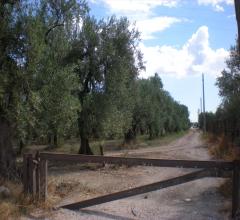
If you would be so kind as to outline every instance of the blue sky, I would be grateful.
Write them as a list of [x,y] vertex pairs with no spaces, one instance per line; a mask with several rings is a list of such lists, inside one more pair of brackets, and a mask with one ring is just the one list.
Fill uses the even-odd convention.
[[117,16],[127,16],[131,22],[136,22],[136,26],[141,33],[142,40],[139,46],[144,56],[146,71],[140,73],[139,78],[146,78],[153,75],[156,71],[162,79],[165,89],[170,92],[174,99],[189,107],[190,117],[191,121],[197,121],[197,113],[200,106],[200,97],[202,96],[201,85],[201,74],[205,73],[206,103],[206,110],[214,112],[222,100],[218,95],[218,89],[215,85],[216,79],[225,67],[225,61],[228,56],[230,46],[234,44],[236,38],[237,30],[233,0],[89,0],[89,5],[91,10],[91,14],[100,19],[110,16],[114,14]]

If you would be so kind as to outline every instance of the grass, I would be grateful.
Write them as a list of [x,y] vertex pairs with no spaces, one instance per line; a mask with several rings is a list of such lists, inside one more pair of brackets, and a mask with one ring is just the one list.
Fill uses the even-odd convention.
[[[162,137],[160,137],[150,140],[147,135],[145,135],[137,136],[135,143],[129,145],[123,144],[123,140],[121,139],[109,140],[92,140],[90,141],[90,145],[92,150],[95,155],[100,155],[100,146],[102,146],[104,151],[104,152],[109,151],[116,151],[124,149],[134,149],[152,147],[157,147],[169,144],[171,142],[185,135],[189,131],[182,131],[180,132],[179,132],[168,134]],[[56,152],[71,153],[78,153],[79,147],[79,139],[73,139],[67,141],[59,147],[51,150],[52,151]]]
[[10,195],[9,197],[1,198],[0,209],[0,215],[1,219],[17,219],[22,215],[27,213],[34,208],[35,205],[32,198],[28,196],[24,196],[22,184],[18,182],[14,182],[7,180],[0,179],[0,185],[7,187],[10,191]]
[[69,195],[69,193],[70,193],[77,189],[81,192],[81,194],[87,195],[90,194],[94,194],[98,193],[96,189],[89,187],[85,182],[85,184],[80,182],[80,181],[73,179],[69,180],[62,180],[58,181],[54,180],[50,181],[48,185],[48,192],[50,196],[53,199],[57,201],[61,201],[61,199]]
[[[217,136],[215,135],[207,133],[203,138],[208,142],[209,147],[209,151],[213,158],[215,159],[219,159],[228,161],[232,161],[240,158],[240,155],[239,148],[233,145],[225,135]],[[219,191],[224,197],[231,198],[232,194],[232,179],[227,179],[225,182],[220,185],[219,190]]]
[[165,135],[166,136],[156,138],[151,140],[149,140],[148,136],[144,135],[137,138],[137,144],[135,145],[140,145],[141,148],[142,144],[146,146],[144,147],[156,147],[166,145],[174,141],[188,133],[188,131],[180,131],[182,132],[177,132]]
[[226,136],[222,135],[221,136],[217,136],[212,134],[207,134],[206,137],[206,139],[209,145],[209,152],[214,157],[212,158],[225,160],[232,161],[240,158],[240,155],[239,148],[233,145]]
[[36,201],[33,197],[29,195],[25,195],[23,192],[23,186],[21,182],[16,182],[4,179],[0,179],[0,185],[3,186],[7,187],[10,191],[10,195],[7,197],[0,197],[0,219],[6,220],[15,219],[20,219],[21,216],[30,216],[32,212],[38,208],[50,212],[52,209],[55,202],[54,200],[50,198],[46,202],[42,202]]

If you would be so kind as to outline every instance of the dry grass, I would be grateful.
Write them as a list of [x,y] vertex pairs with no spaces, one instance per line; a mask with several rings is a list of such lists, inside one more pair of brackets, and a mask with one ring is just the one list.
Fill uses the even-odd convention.
[[[210,154],[216,159],[220,159],[228,161],[232,161],[238,159],[240,159],[240,155],[239,148],[233,145],[228,139],[228,138],[223,135],[219,137],[215,135],[211,134],[209,134],[207,140],[210,146],[209,149]],[[232,196],[232,181],[231,179],[227,179],[219,188],[219,190],[222,195],[229,198]]]
[[224,136],[223,135],[219,137],[213,135],[209,135],[208,141],[210,146],[209,149],[210,154],[216,159],[221,159],[231,161],[240,158],[240,154],[239,149],[235,146]]
[[[101,154],[100,150],[100,146],[102,146],[104,151],[116,151],[124,149],[134,149],[150,147],[157,147],[168,144],[169,143],[185,135],[189,131],[182,131],[180,132],[173,133],[169,134],[166,134],[165,136],[154,138],[156,139],[149,140],[149,136],[147,135],[143,135],[137,136],[137,137],[134,143],[128,144],[122,143],[124,142],[122,138],[121,139],[107,140],[90,140],[90,143],[91,149],[95,155],[99,155]],[[71,153],[78,153],[79,147],[79,139],[75,138],[75,139],[68,140],[63,144],[57,148],[51,149],[50,151],[58,152]]]
[[31,197],[31,196],[23,194],[23,187],[21,182],[15,182],[7,180],[1,179],[0,180],[0,185],[7,187],[10,191],[10,196],[5,198],[0,198],[1,202],[0,203],[0,219],[6,220],[11,219],[19,219],[21,216],[26,215],[30,215],[30,214],[34,209],[39,208],[46,210],[50,210],[53,206],[53,202],[51,200],[43,203],[44,202],[38,202]]
[[48,207],[43,207],[43,209],[47,209],[50,210],[57,205],[58,206],[63,200],[68,198],[72,196],[74,192],[74,194],[78,192],[80,192],[81,196],[85,199],[93,196],[100,195],[102,194],[101,190],[96,189],[98,188],[89,187],[88,185],[76,180],[74,178],[72,179],[64,180],[60,180],[60,181],[56,179],[51,180],[48,185],[48,202],[50,202],[50,206]]
[[1,219],[8,219],[17,217],[19,214],[19,212],[17,206],[9,201],[2,201],[0,204],[0,213]]
[[23,214],[25,214],[30,210],[33,208],[33,201],[30,197],[26,196],[23,195],[22,188],[22,184],[17,182],[12,182],[8,180],[5,180],[1,179],[0,181],[0,185],[7,187],[10,191],[10,196],[6,198],[1,198],[0,209],[0,213],[1,219],[16,219]]
[[79,186],[79,183],[77,182],[67,181],[57,182],[53,182],[53,181],[48,184],[48,190],[49,194],[56,198],[58,198],[56,197],[62,198],[69,194],[71,192],[77,187]]

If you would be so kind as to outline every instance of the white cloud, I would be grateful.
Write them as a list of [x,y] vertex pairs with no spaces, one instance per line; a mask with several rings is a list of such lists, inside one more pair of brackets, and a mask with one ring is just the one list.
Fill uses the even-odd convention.
[[[168,28],[172,25],[176,23],[187,21],[187,19],[183,18],[178,18],[166,16],[155,16],[153,12],[154,8],[162,6],[167,7],[176,7],[181,0],[101,0],[97,2],[99,3],[104,3],[109,10],[111,15],[113,13],[119,16],[127,16],[131,22],[136,24],[137,29],[141,32],[141,38],[144,40],[154,39],[154,33],[160,32]],[[94,3],[97,3],[95,0],[90,0]]]
[[166,74],[174,76],[179,78],[184,77],[190,74],[199,74],[203,72],[209,74],[216,76],[220,74],[225,67],[225,60],[229,53],[225,49],[221,48],[215,50],[211,48],[209,44],[209,40],[208,27],[202,25],[180,49],[176,48],[172,46],[157,46],[149,47],[144,45],[143,43],[139,45],[142,52],[143,52],[146,63],[146,72],[141,73],[140,77],[148,77],[156,72],[160,74]]
[[198,0],[198,4],[201,5],[211,5],[215,11],[221,12],[225,10],[224,9],[222,5],[224,4],[228,5],[232,5],[233,4],[233,0]]
[[162,31],[171,26],[172,24],[181,22],[184,20],[179,18],[171,17],[164,16],[162,17],[155,17],[143,20],[140,20],[136,22],[136,26],[141,33],[141,38],[144,40],[153,39],[154,37],[154,33]]
[[177,7],[181,0],[97,0],[99,1],[93,0],[89,0],[96,4],[103,4],[108,10],[108,14],[115,14],[118,16],[124,16],[128,17],[129,20],[133,22],[136,21],[149,20],[147,19],[152,18],[156,17],[156,15],[153,10],[157,7],[166,7],[170,8]]
[[228,15],[227,18],[236,18],[236,15],[234,14],[230,14],[232,15]]
[[100,0],[102,1],[110,8],[111,12],[116,13],[126,14],[139,13],[137,14],[142,13],[149,14],[153,8],[160,6],[171,7],[176,7],[176,6],[180,0]]

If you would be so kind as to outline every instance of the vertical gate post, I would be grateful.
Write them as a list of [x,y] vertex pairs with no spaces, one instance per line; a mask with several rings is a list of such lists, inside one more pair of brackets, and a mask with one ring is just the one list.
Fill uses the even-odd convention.
[[35,158],[37,162],[36,167],[36,199],[39,200],[40,198],[40,165],[39,150],[36,154]]
[[234,167],[233,168],[233,182],[232,199],[232,218],[236,218],[236,215],[239,214],[240,209],[240,162],[239,160],[235,160],[233,163]]
[[48,164],[47,160],[41,159],[41,155],[40,158],[40,165],[39,163],[40,167],[40,199],[43,201],[45,201],[47,197],[47,176]]
[[29,193],[33,196],[37,195],[36,194],[36,166],[33,155],[31,153],[29,156]]
[[29,191],[29,155],[31,154],[24,154],[23,157],[23,182],[24,192],[26,195]]

